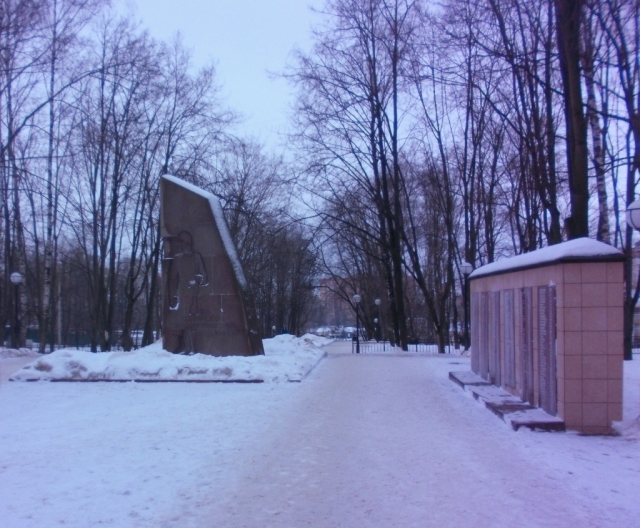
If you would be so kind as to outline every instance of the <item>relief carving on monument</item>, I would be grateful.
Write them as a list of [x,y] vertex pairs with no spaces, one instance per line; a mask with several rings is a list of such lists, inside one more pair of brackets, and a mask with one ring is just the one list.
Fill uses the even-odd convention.
[[262,341],[257,329],[257,320],[252,298],[218,201],[213,195],[172,176],[164,176],[161,181],[161,232],[164,250],[162,265],[163,295],[163,345],[165,350],[176,353],[200,353],[219,356],[263,354]]
[[165,257],[169,262],[166,294],[169,302],[169,312],[177,312],[174,317],[182,322],[173,327],[177,340],[177,344],[171,352],[184,353],[196,352],[196,318],[199,314],[199,307],[204,301],[199,300],[209,283],[206,267],[201,254],[193,249],[193,238],[190,232],[182,231],[175,237],[165,237],[169,252],[165,250]]

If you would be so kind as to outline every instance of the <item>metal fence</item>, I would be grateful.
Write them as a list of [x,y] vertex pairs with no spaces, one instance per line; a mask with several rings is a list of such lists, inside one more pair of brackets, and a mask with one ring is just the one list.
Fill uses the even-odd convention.
[[[403,351],[401,347],[394,345],[389,342],[365,341],[360,341],[359,346],[360,353],[366,354],[369,353],[402,353]],[[437,344],[433,343],[408,344],[408,353],[430,354],[435,355],[439,353]],[[357,345],[356,341],[352,341],[352,353],[356,353],[357,349]],[[446,351],[450,353],[452,346],[447,346]]]

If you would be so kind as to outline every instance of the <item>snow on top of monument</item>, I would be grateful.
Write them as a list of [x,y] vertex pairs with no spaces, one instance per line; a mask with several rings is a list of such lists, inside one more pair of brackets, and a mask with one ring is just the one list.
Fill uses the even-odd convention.
[[192,184],[174,176],[168,175],[163,175],[163,178],[192,192],[208,200],[222,240],[235,272],[235,274],[242,288],[247,288],[247,282],[234,244],[225,220],[220,200],[214,195]]
[[326,353],[319,347],[327,345],[331,340],[308,334],[300,338],[290,335],[280,335],[264,341],[265,356],[233,356],[219,357],[202,354],[184,355],[174,354],[163,350],[161,341],[135,351],[94,353],[73,349],[63,349],[40,357],[14,374],[11,379],[15,381],[168,381],[234,381],[267,382],[300,381],[321,359]]
[[614,247],[596,240],[585,237],[547,247],[531,252],[503,259],[480,267],[470,274],[470,278],[474,278],[523,268],[532,267],[563,260],[587,260],[591,258],[622,256],[621,251]]

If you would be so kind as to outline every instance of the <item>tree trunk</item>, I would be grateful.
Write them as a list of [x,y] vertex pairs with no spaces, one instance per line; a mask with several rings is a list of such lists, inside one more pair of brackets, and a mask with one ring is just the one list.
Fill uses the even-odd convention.
[[555,0],[559,59],[564,91],[567,145],[567,162],[571,207],[571,216],[565,220],[568,237],[572,239],[589,236],[588,213],[589,192],[588,187],[588,154],[586,121],[583,111],[580,70],[580,33],[584,0]]

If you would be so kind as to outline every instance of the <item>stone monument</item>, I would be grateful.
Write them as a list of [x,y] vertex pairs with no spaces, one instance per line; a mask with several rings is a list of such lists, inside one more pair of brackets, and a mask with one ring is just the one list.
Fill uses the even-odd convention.
[[175,353],[200,353],[218,356],[238,355],[247,356],[264,354],[252,297],[219,203],[216,197],[178,178],[166,175],[161,178],[161,235],[163,239],[162,282],[163,346],[165,350]]

